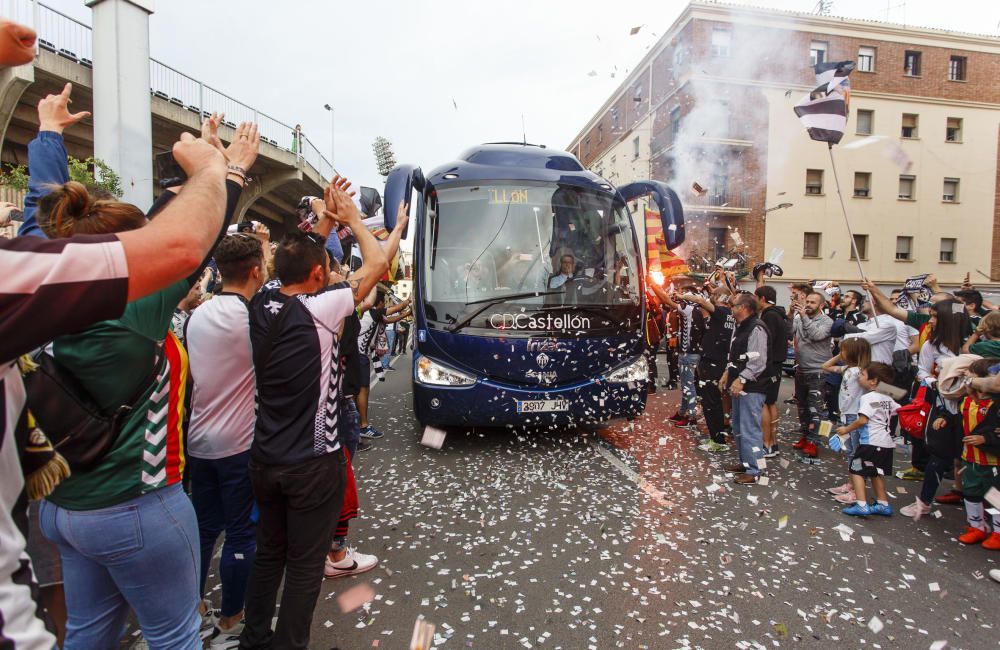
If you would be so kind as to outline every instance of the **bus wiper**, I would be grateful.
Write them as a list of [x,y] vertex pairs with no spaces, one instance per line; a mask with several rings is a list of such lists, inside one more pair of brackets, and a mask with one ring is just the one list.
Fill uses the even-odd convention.
[[605,307],[593,305],[560,304],[562,305],[549,305],[541,307],[539,311],[574,310],[603,317],[609,319],[609,312],[615,305],[609,305]]
[[475,310],[468,316],[447,328],[451,334],[467,326],[471,321],[491,307],[507,301],[516,299],[542,296],[563,293],[562,289],[557,290],[525,292],[477,300],[466,303],[468,305],[482,304],[483,306]]

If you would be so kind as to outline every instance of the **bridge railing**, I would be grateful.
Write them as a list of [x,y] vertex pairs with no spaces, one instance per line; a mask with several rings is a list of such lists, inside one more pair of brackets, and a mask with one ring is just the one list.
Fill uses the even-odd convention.
[[[235,127],[241,121],[252,121],[258,124],[262,140],[286,151],[292,149],[293,127],[278,120],[151,57],[150,62],[150,91],[152,95],[202,117],[213,112],[225,112],[225,124]],[[39,35],[38,47],[88,67],[93,67],[92,31],[91,27],[36,0],[0,0],[0,15],[34,27]],[[334,172],[333,166],[307,138],[303,138],[301,151],[296,152],[304,164],[308,164],[324,179],[329,180]]]

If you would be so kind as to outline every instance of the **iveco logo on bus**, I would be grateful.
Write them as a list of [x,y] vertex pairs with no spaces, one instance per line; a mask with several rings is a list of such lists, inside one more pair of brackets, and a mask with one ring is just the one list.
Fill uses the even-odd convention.
[[574,314],[564,314],[558,315],[549,313],[543,314],[513,313],[496,313],[491,316],[489,320],[491,326],[496,329],[527,329],[553,331],[557,330],[566,331],[585,330],[590,328],[590,318]]
[[565,342],[558,339],[530,339],[527,343],[527,353],[556,352],[569,352],[569,347]]

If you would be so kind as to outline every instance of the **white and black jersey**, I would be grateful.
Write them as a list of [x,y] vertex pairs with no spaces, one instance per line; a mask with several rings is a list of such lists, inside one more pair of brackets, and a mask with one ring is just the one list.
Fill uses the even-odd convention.
[[80,330],[94,322],[120,317],[127,303],[128,273],[124,248],[113,234],[50,240],[30,236],[0,241],[0,341],[0,504],[0,648],[55,648],[56,637],[47,631],[41,617],[41,608],[31,599],[37,588],[26,551],[23,532],[15,522],[15,514],[27,516],[20,500],[24,487],[15,434],[25,423],[25,391],[15,359],[60,335]]
[[[254,357],[257,393],[256,399],[257,415],[251,452],[252,459],[262,464],[277,465],[297,464],[338,450],[337,433],[341,371],[339,344],[344,320],[354,311],[353,293],[347,283],[338,283],[316,294],[288,296],[277,290],[266,290],[255,295],[250,304],[250,336]],[[268,354],[269,332],[276,323],[279,328],[271,338],[273,343]],[[293,301],[283,316],[282,309],[288,301]]]

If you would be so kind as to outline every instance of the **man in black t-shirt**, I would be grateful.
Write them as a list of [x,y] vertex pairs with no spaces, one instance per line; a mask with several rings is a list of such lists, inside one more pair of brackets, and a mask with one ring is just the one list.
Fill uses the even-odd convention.
[[702,445],[710,451],[719,452],[727,450],[725,430],[725,418],[721,393],[718,384],[726,367],[730,343],[735,326],[735,320],[730,309],[724,300],[729,297],[726,289],[716,289],[712,302],[697,294],[683,294],[681,298],[697,305],[709,314],[701,340],[701,353],[696,372],[696,380],[697,392],[702,401],[702,408],[710,438]]
[[[291,233],[280,243],[275,256],[275,269],[283,287],[259,292],[249,303],[250,332],[257,389],[257,414],[249,466],[260,519],[257,528],[257,549],[246,594],[245,626],[240,638],[240,648],[279,647],[307,648],[313,613],[323,579],[323,566],[345,496],[346,460],[338,435],[341,378],[340,339],[345,320],[388,268],[386,256],[372,234],[368,232],[347,192],[350,183],[336,176],[317,209],[324,215],[312,233]],[[350,226],[366,261],[348,282],[331,285],[325,242],[335,220]],[[278,589],[284,578],[284,589],[276,629],[271,629]]]

